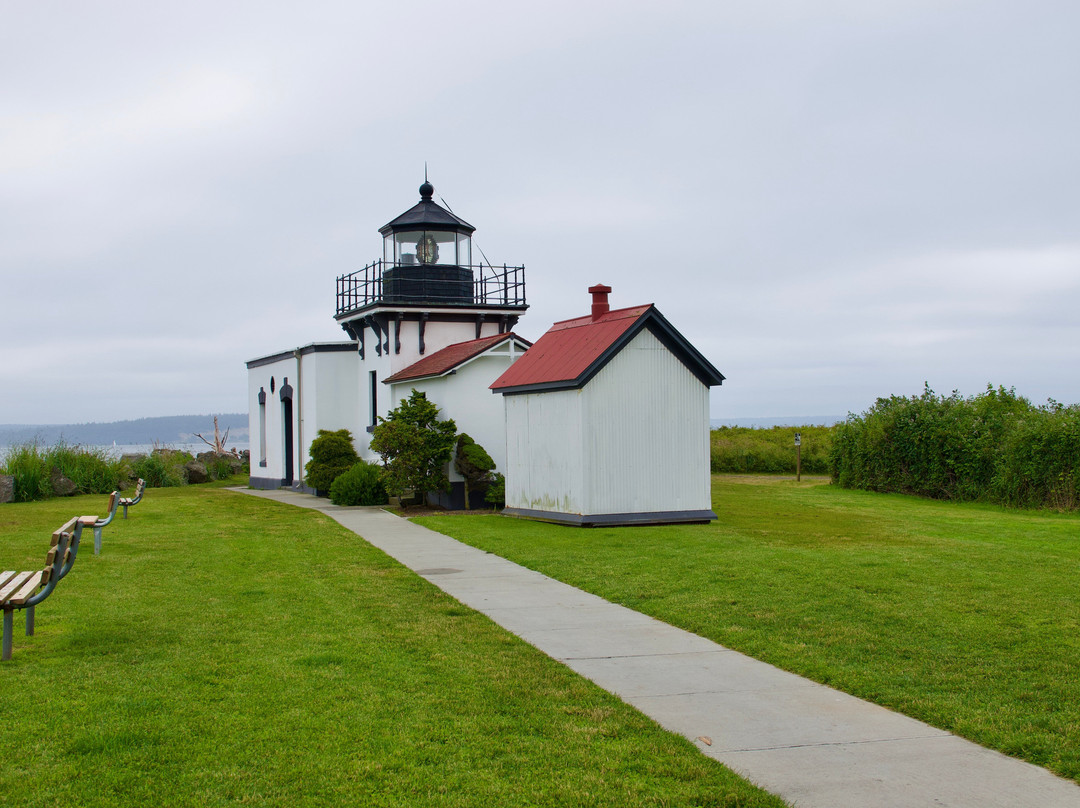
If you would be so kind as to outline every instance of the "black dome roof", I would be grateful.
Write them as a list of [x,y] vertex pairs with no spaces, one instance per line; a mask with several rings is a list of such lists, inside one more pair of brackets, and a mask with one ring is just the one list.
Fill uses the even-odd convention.
[[421,201],[416,205],[379,229],[383,236],[398,232],[430,229],[447,230],[470,234],[477,228],[431,200],[435,190],[427,180],[420,187]]

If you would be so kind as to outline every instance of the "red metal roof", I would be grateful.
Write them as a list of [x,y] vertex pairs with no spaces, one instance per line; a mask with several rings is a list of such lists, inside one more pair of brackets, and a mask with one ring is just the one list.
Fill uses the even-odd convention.
[[604,353],[652,309],[651,304],[606,312],[596,319],[586,316],[555,323],[526,353],[506,370],[490,387],[496,391],[507,388],[575,381],[585,374]]
[[441,375],[457,367],[466,361],[503,342],[508,339],[514,339],[528,347],[531,343],[512,332],[508,332],[474,340],[453,344],[426,356],[413,364],[384,379],[384,383],[389,383]]

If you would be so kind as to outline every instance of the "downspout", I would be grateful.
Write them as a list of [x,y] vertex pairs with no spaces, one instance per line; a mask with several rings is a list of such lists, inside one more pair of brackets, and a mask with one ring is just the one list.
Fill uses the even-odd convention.
[[304,464],[303,459],[304,445],[303,438],[302,373],[302,351],[298,348],[293,352],[297,363],[295,393],[295,401],[297,430],[296,439],[297,443],[296,462],[298,466],[296,478],[300,485],[304,484]]

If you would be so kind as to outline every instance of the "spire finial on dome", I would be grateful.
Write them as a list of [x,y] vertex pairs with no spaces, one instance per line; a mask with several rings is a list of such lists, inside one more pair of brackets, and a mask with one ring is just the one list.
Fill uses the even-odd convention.
[[425,172],[424,183],[420,186],[419,191],[421,195],[422,201],[431,201],[434,191],[433,185],[428,180],[428,174],[427,163],[425,160]]

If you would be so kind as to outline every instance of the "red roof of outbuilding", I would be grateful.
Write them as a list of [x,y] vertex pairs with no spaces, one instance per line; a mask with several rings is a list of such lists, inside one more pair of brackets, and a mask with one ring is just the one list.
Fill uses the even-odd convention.
[[[652,304],[598,313],[556,323],[490,386],[495,393],[514,394],[550,391],[583,387],[594,376],[643,329],[647,329],[706,386],[720,385],[725,378]],[[607,287],[594,287],[594,312],[606,304]]]
[[490,387],[497,392],[505,388],[576,381],[621,337],[635,325],[653,306],[646,305],[606,312],[595,320],[590,316],[557,322],[516,362],[507,369]]
[[494,347],[509,339],[513,339],[529,347],[531,343],[511,332],[505,333],[450,345],[423,358],[411,365],[384,379],[384,383],[391,383],[420,378],[442,375],[489,349]]

